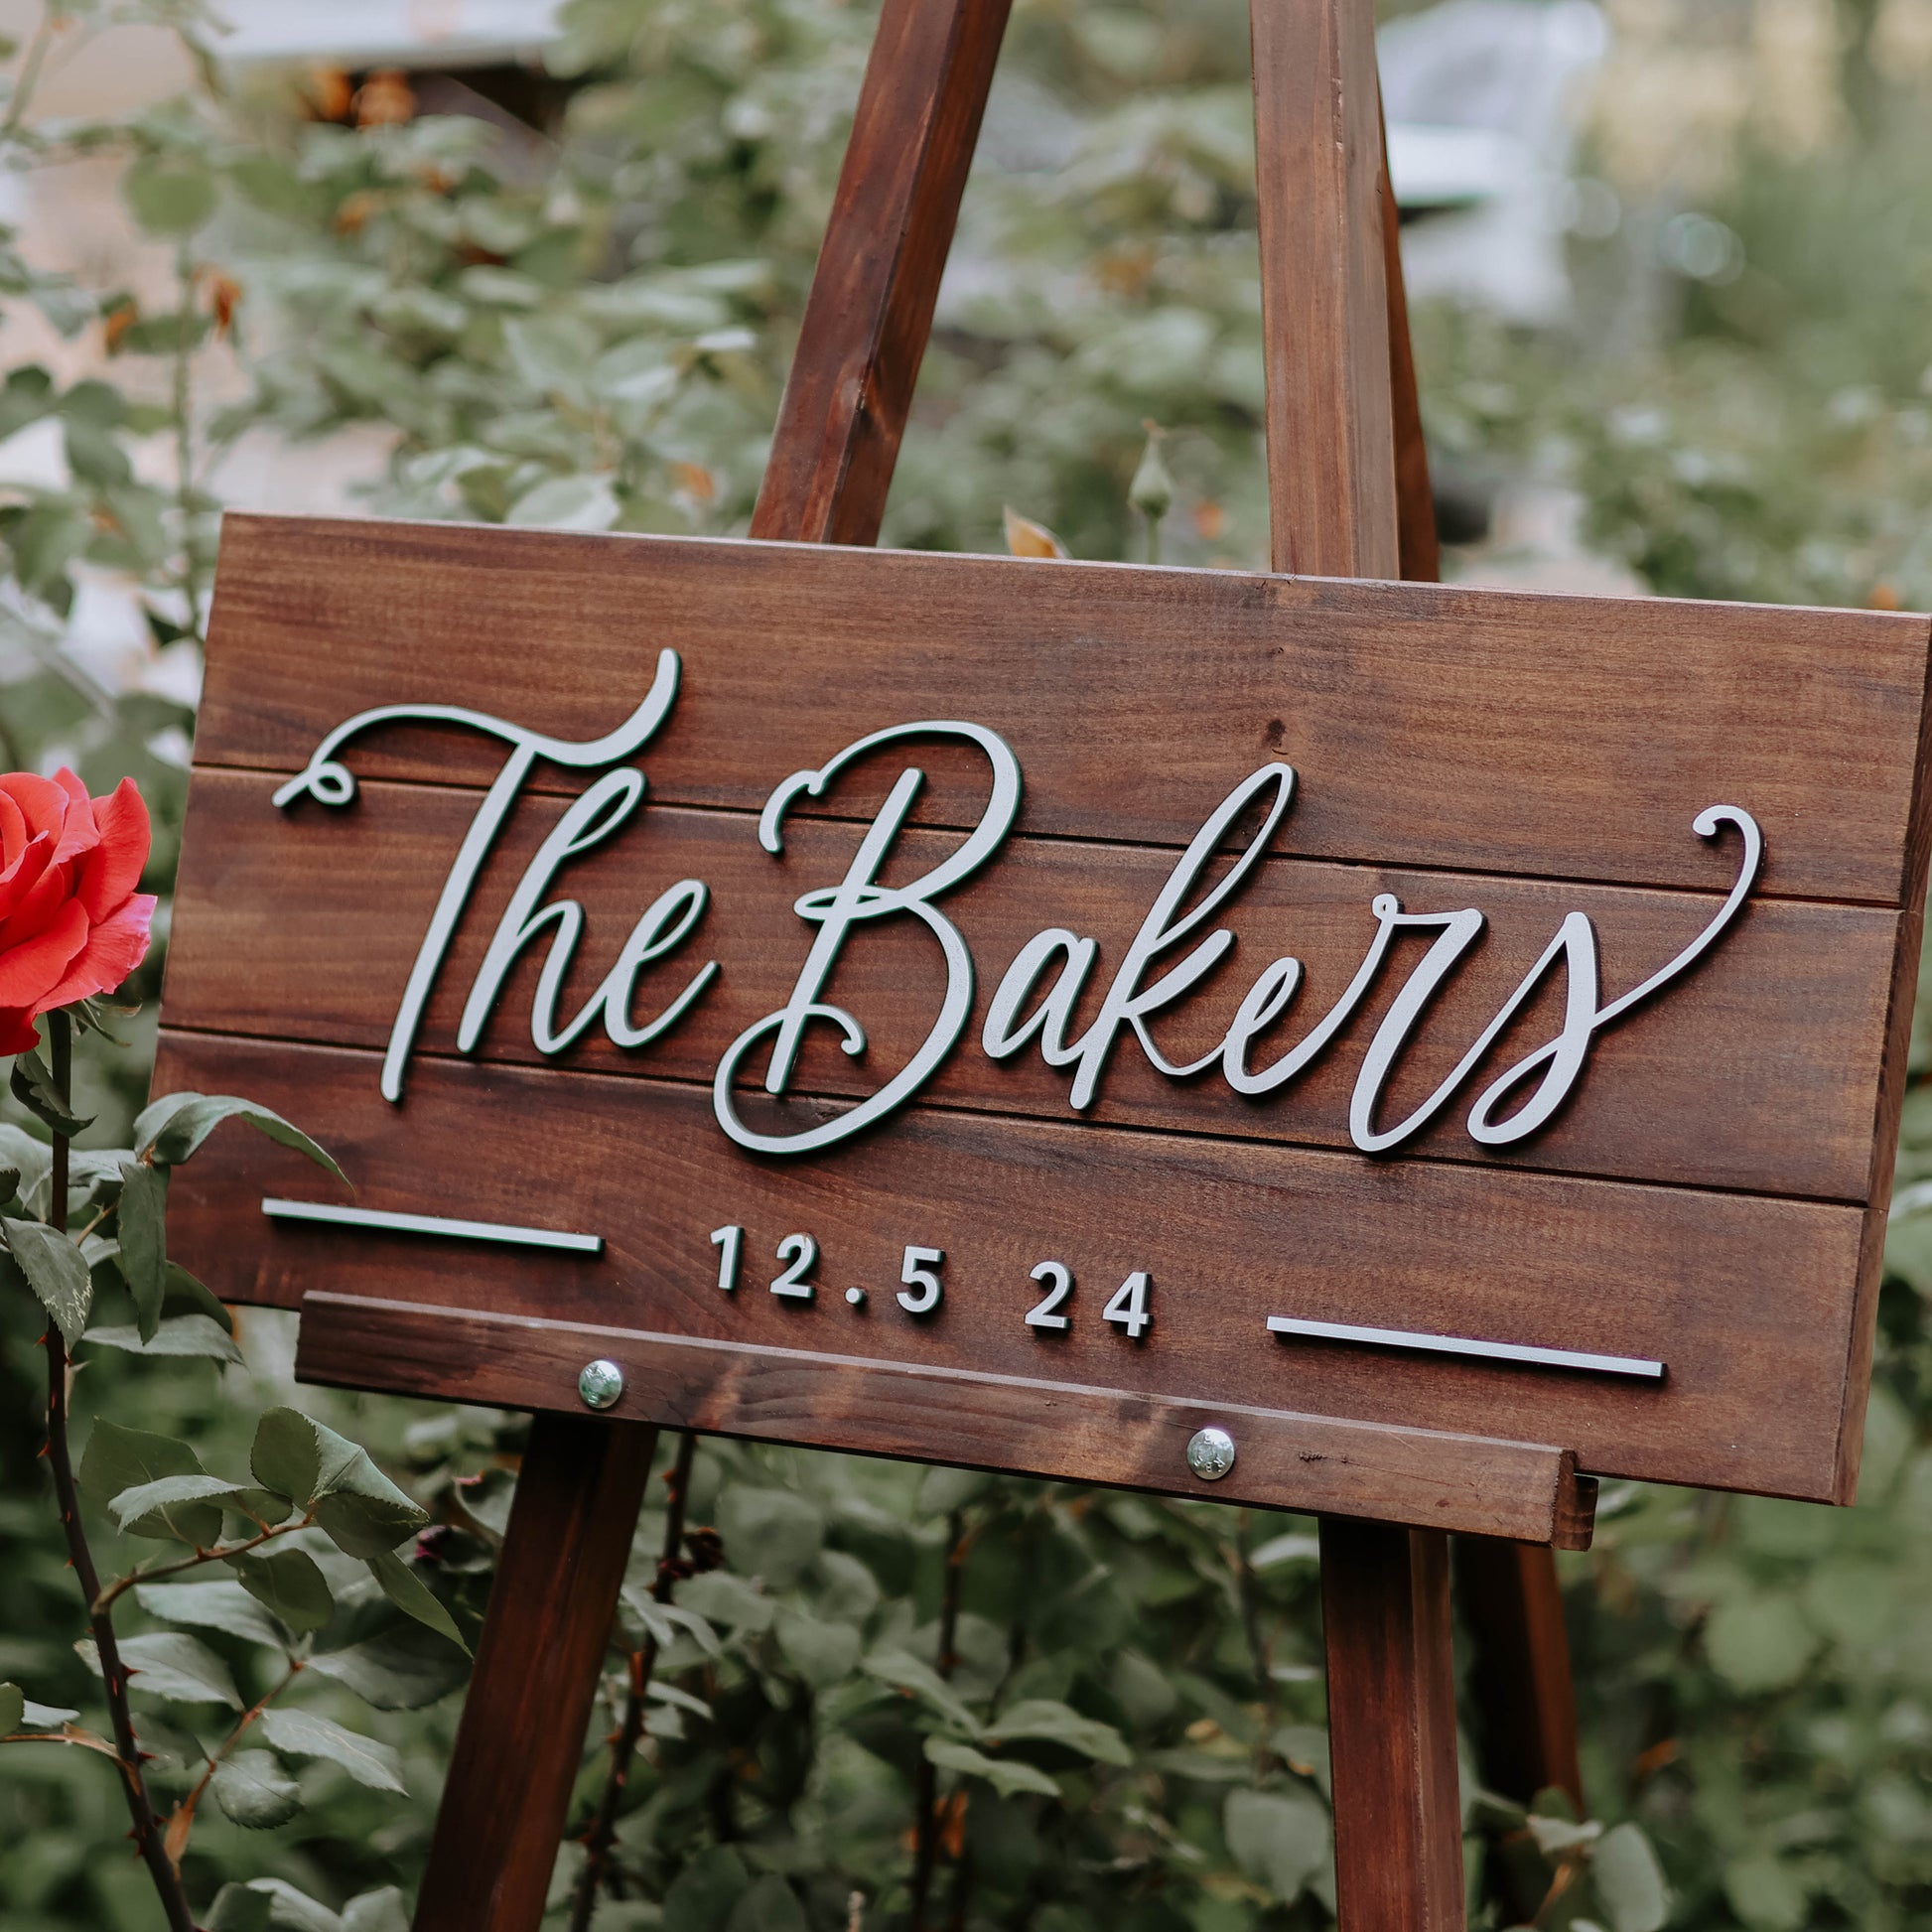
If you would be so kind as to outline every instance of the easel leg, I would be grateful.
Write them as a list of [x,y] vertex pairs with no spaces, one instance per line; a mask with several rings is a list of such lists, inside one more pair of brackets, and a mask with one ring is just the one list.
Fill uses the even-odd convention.
[[1576,1701],[1564,1607],[1552,1549],[1485,1537],[1457,1537],[1453,1557],[1456,1591],[1475,1648],[1470,1688],[1481,1716],[1476,1740],[1483,1782],[1499,1794],[1526,1804],[1547,1787],[1563,1789],[1584,1812]]
[[414,1932],[536,1932],[544,1907],[612,1623],[656,1442],[655,1428],[541,1414],[534,1419],[420,1893]]
[[1324,1518],[1319,1529],[1336,1846],[1338,1916],[1341,1932],[1458,1932],[1465,1925],[1447,1535],[1349,1519]]

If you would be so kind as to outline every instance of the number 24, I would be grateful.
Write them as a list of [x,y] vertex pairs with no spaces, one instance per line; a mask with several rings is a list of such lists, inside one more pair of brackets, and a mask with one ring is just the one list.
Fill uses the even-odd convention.
[[[1040,1330],[1064,1331],[1070,1327],[1070,1316],[1060,1311],[1071,1296],[1074,1281],[1070,1271],[1058,1261],[1042,1262],[1030,1272],[1033,1280],[1047,1286],[1048,1293],[1026,1316],[1026,1324]],[[1139,1340],[1153,1320],[1150,1310],[1151,1278],[1146,1271],[1135,1271],[1122,1284],[1102,1311],[1102,1318],[1118,1324],[1130,1339]]]

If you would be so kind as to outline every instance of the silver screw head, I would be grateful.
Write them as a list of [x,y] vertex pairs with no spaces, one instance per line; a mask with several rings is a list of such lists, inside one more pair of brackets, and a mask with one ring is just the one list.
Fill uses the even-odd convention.
[[1186,1459],[1192,1474],[1204,1480],[1213,1481],[1224,1477],[1233,1467],[1236,1457],[1236,1444],[1227,1432],[1217,1427],[1207,1427],[1196,1432],[1187,1445]]
[[607,1410],[616,1405],[622,1395],[624,1385],[622,1371],[617,1363],[607,1358],[597,1358],[585,1365],[578,1379],[578,1389],[585,1406],[598,1411]]

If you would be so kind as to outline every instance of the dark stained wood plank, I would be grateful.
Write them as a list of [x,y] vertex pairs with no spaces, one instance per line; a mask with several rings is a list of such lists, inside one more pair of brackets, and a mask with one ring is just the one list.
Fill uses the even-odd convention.
[[1400,576],[1407,581],[1436,582],[1440,575],[1440,550],[1427,447],[1421,419],[1419,389],[1410,329],[1401,252],[1399,210],[1388,170],[1386,132],[1384,126],[1378,184],[1386,286],[1391,372],[1391,415],[1393,432]]
[[[565,740],[589,741],[613,729],[644,695],[653,652],[675,647],[685,666],[676,713],[640,759],[658,801],[759,810],[774,784],[878,728],[923,718],[969,717],[1007,737],[1027,774],[1024,831],[1184,845],[1210,802],[1272,758],[1302,773],[1292,846],[1309,857],[1710,889],[1729,881],[1728,859],[1692,836],[1691,819],[1713,802],[1740,803],[1764,826],[1766,894],[1905,904],[1913,765],[1926,697],[1928,626],[1924,618],[1532,596],[1424,585],[1384,586],[1142,568],[567,533],[229,516],[196,757],[202,763],[297,770],[329,727],[388,702],[469,702]],[[500,748],[447,728],[394,728],[357,743],[350,761],[362,775],[486,783]],[[937,747],[924,821],[968,823],[985,807],[985,761]],[[825,809],[870,816],[881,793],[856,777]]]
[[1453,1932],[1465,1923],[1447,1538],[1439,1532],[1323,1517],[1320,1560],[1341,1932]]
[[535,1420],[522,1465],[414,1920],[415,1932],[516,1932],[539,1923],[555,1862],[657,1433],[634,1423],[608,1424],[568,1415],[542,1415]]
[[[754,522],[760,535],[867,543],[877,530],[1007,12],[1007,0],[887,0]],[[541,1917],[597,1671],[651,1455],[652,1431],[610,1429],[547,1417],[534,1428],[484,1640],[438,1822],[416,1932],[533,1932]],[[633,669],[648,679],[651,651],[638,648]],[[534,1675],[526,1665],[533,1650],[544,1660]]]
[[1469,1679],[1479,1764],[1484,1787],[1525,1804],[1549,1787],[1564,1790],[1585,1817],[1576,1699],[1562,1593],[1548,1538],[1532,1542],[1458,1536],[1453,1551],[1454,1588],[1475,1641]]
[[1010,7],[1010,0],[886,0],[780,411],[771,454],[750,531],[755,537],[870,545],[879,526]]
[[1273,563],[1278,571],[1391,579],[1400,574],[1390,385],[1390,327],[1381,206],[1382,141],[1372,6],[1348,0],[1252,0],[1251,18]]
[[[1504,1157],[1504,1165],[1863,1201],[1885,1042],[1886,993],[1899,913],[1775,899],[1753,907],[1698,972],[1599,1040],[1576,1101],[1549,1130]],[[172,1025],[366,1047],[383,1045],[446,872],[479,802],[476,792],[369,782],[352,810],[274,812],[269,776],[213,769],[197,778],[187,835],[193,855],[179,897],[166,1006]],[[1259,1067],[1312,1028],[1354,976],[1374,929],[1370,900],[1387,891],[1413,911],[1479,905],[1490,918],[1485,938],[1430,1012],[1391,1088],[1382,1117],[1394,1121],[1433,1092],[1540,956],[1569,910],[1589,914],[1601,949],[1606,1000],[1671,959],[1717,910],[1716,897],[1366,869],[1285,859],[1266,863],[1221,922],[1238,936],[1232,961],[1158,1026],[1164,1052],[1184,1062],[1210,1050],[1264,962],[1288,952],[1306,962],[1305,988],[1289,1019],[1255,1047]],[[707,881],[713,902],[692,939],[644,980],[638,1015],[669,1003],[707,959],[723,961],[723,974],[682,1024],[648,1048],[621,1052],[599,1029],[562,1062],[605,1071],[707,1080],[733,1038],[787,1000],[813,934],[790,910],[801,892],[842,878],[862,834],[856,825],[801,822],[780,861],[759,850],[749,816],[651,806],[613,843],[574,862],[551,893],[585,905],[586,935],[559,1010],[574,1013],[596,988],[641,909],[678,879]],[[978,970],[974,1020],[926,1096],[940,1102],[1068,1121],[1067,1075],[1032,1052],[997,1063],[979,1045],[985,1009],[1009,963],[1035,931],[1061,923],[1100,941],[1100,962],[1081,1012],[1087,1017],[1173,865],[1166,852],[1027,839],[942,903],[971,946]],[[1180,1084],[1159,1074],[1130,1036],[1122,1042],[1091,1119],[1346,1148],[1350,1091],[1368,1039],[1425,942],[1416,938],[1392,961],[1375,998],[1300,1083],[1265,1101],[1240,1097],[1216,1074]],[[869,1051],[856,1062],[816,1029],[801,1059],[796,1091],[851,1095],[873,1091],[923,1041],[943,995],[944,963],[929,931],[906,918],[856,935],[830,992],[867,1027]],[[503,905],[563,804],[546,797],[528,802],[501,839],[447,964],[420,1037],[425,1050],[454,1052],[460,1014]],[[1558,1031],[1565,985],[1558,974],[1467,1083],[1460,1103],[1403,1152],[1494,1163],[1461,1124],[1487,1079]],[[547,938],[532,946],[505,987],[479,1056],[540,1064],[528,1019]],[[904,876],[931,868],[956,842],[951,834],[913,831],[902,840]]]
[[[317,1292],[304,1299],[298,1375],[306,1381],[507,1407],[574,1410],[579,1370],[599,1355],[619,1362],[625,1392],[611,1416],[711,1433],[965,1464],[985,1463],[994,1445],[1000,1469],[1303,1510],[1374,1513],[1436,1527],[1543,1537],[1570,1549],[1587,1546],[1595,1484],[1576,1476],[1574,1454],[1544,1447],[1071,1385],[589,1324],[567,1323]],[[1238,1443],[1234,1470],[1216,1482],[1193,1478],[1184,1461],[1187,1441],[1204,1426],[1225,1427]]]
[[[342,1198],[288,1151],[236,1141],[220,1160],[181,1170],[171,1195],[171,1251],[227,1299],[295,1307],[312,1288],[828,1352],[1413,1426],[1573,1447],[1585,1470],[1825,1498],[1838,1494],[1852,1298],[1864,1216],[1852,1207],[1410,1162],[915,1109],[885,1135],[792,1163],[742,1154],[719,1135],[707,1088],[553,1071],[421,1060],[401,1108],[377,1098],[375,1054],[165,1033],[156,1087],[246,1093],[286,1112],[338,1154],[365,1206],[601,1234],[601,1259],[314,1228],[238,1240],[268,1194]],[[1264,1321],[1277,1314],[1664,1360],[1663,1384],[1268,1336]],[[894,1303],[906,1244],[945,1250],[946,1303],[922,1323]],[[779,1238],[800,1230],[821,1244],[814,1303],[789,1303],[766,1293]],[[1029,1271],[1050,1258],[1077,1278],[1071,1331],[1045,1336],[1023,1320],[1043,1292]],[[1135,1270],[1152,1272],[1154,1325],[1140,1345],[1098,1318],[1102,1302]],[[721,1294],[712,1229],[747,1227],[741,1289]],[[782,1103],[788,1124],[817,1119],[819,1102]],[[862,1311],[842,1299],[852,1284],[870,1291]]]

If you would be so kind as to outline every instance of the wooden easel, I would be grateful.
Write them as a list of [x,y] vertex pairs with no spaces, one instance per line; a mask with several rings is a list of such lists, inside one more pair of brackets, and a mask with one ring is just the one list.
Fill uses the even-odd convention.
[[[1273,568],[1311,575],[1435,579],[1437,543],[1382,131],[1370,0],[1252,0]],[[868,544],[876,540],[1011,0],[886,0],[750,535],[818,543]],[[534,1932],[541,1917],[656,1438],[653,1427],[542,1413],[533,1426],[426,1872],[416,1932]],[[1340,1921],[1346,1932],[1446,1932],[1464,1923],[1447,1533],[1330,1517],[1320,1527]],[[1567,1647],[1550,1549],[1464,1538],[1456,1567],[1481,1649],[1476,1672],[1490,1714],[1484,1772],[1495,1787],[1525,1799],[1547,1784],[1580,1792]]]

